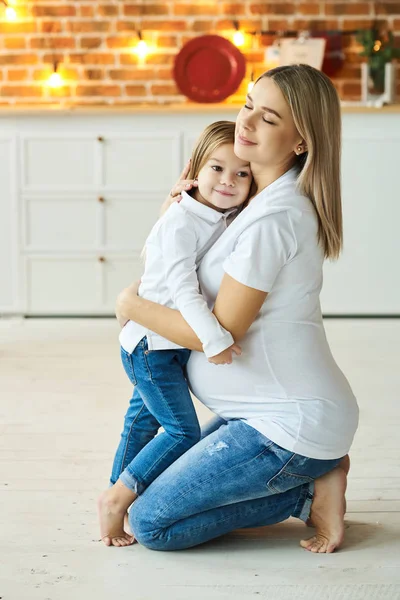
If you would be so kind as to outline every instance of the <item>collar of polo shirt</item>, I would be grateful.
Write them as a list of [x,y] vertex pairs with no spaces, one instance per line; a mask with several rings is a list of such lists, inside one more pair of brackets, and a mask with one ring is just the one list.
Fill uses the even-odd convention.
[[184,208],[191,212],[212,223],[216,223],[223,218],[225,218],[234,213],[238,210],[238,206],[223,212],[217,210],[205,205],[191,197],[186,191],[181,191],[182,199],[180,203]]

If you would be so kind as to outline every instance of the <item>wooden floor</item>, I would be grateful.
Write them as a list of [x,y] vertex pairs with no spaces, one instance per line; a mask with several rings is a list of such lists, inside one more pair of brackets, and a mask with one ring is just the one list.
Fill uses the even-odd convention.
[[[399,442],[400,416],[400,320],[326,320],[326,328],[334,355],[349,379],[358,397],[361,410],[361,425],[351,454],[352,464],[349,481],[346,541],[341,551],[332,555],[312,555],[298,547],[298,540],[311,531],[299,522],[289,521],[279,526],[235,533],[192,550],[168,553],[153,552],[137,545],[126,548],[107,548],[98,542],[95,502],[97,495],[107,484],[110,467],[131,387],[120,366],[116,324],[112,319],[16,320],[2,319],[0,323],[0,411],[1,433],[0,524],[1,546],[0,597],[4,600],[103,600],[111,598],[139,600],[250,599],[259,597],[271,600],[348,600],[400,600],[400,459]],[[201,421],[207,419],[207,411],[199,407]]]

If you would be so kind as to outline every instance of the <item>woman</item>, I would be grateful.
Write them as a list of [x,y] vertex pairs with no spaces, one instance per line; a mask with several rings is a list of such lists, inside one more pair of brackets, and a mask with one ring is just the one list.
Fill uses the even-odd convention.
[[[191,547],[236,529],[277,523],[293,515],[316,526],[316,535],[301,545],[314,552],[333,552],[343,541],[347,455],[358,424],[358,406],[348,383],[332,357],[324,331],[319,301],[324,258],[338,258],[342,243],[340,180],[341,117],[339,100],[333,84],[324,74],[306,65],[293,65],[269,70],[258,79],[236,121],[235,155],[250,162],[257,193],[206,255],[197,273],[202,291],[222,326],[241,344],[243,354],[227,366],[215,367],[203,356],[201,344],[180,313],[137,297],[135,285],[119,294],[116,313],[133,320],[180,345],[193,350],[188,366],[188,379],[194,394],[219,417],[203,434],[204,438],[158,477],[132,507],[128,519],[134,537],[146,547],[158,550],[173,550]],[[111,489],[101,508],[110,514],[119,510]],[[127,501],[131,490],[125,489]]]

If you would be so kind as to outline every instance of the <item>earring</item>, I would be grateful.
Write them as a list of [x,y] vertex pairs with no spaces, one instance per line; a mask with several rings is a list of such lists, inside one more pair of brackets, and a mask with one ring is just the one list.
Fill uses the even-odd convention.
[[302,151],[302,147],[300,146],[298,146],[296,151],[296,155],[300,155]]

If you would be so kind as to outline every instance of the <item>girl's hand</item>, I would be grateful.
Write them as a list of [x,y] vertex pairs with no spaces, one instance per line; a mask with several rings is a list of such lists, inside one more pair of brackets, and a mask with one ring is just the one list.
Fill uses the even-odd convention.
[[179,177],[179,178],[171,190],[163,204],[161,208],[161,217],[171,205],[171,204],[182,199],[181,193],[183,190],[188,191],[194,187],[198,186],[197,180],[188,180],[187,177],[190,170],[190,164],[191,160],[189,160]]
[[234,353],[238,356],[240,356],[242,352],[241,348],[238,344],[234,344],[228,348],[220,353],[212,357],[208,358],[209,362],[217,365],[226,364],[232,364],[232,353]]

